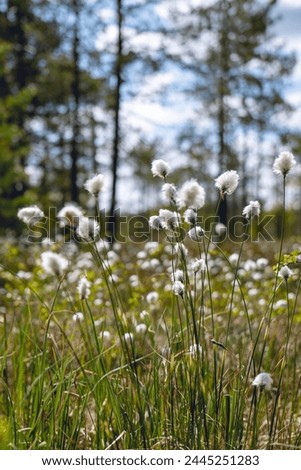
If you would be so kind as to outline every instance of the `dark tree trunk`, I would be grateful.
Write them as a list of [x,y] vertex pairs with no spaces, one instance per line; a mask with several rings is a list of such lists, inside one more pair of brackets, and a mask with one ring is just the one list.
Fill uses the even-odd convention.
[[248,159],[248,151],[247,136],[245,132],[244,137],[244,141],[242,159],[240,167],[241,177],[241,181],[242,201],[242,207],[243,207],[247,205],[247,196],[248,178],[247,169],[246,167]]
[[92,110],[90,117],[90,122],[91,140],[91,144],[90,142],[91,148],[91,153],[92,169],[94,174],[98,174],[98,163],[96,158],[97,156],[97,146],[96,141],[97,137],[96,132],[96,123]]
[[118,170],[120,155],[120,115],[121,97],[122,75],[123,40],[122,35],[123,21],[122,0],[116,0],[117,19],[118,27],[118,36],[117,51],[115,69],[115,77],[116,81],[114,111],[114,133],[113,138],[112,161],[112,184],[111,197],[110,214],[109,212],[110,220],[109,229],[112,242],[113,243],[115,238],[117,221],[115,212],[116,208],[116,198],[118,175]]
[[[225,133],[226,119],[225,102],[227,71],[228,73],[227,52],[227,20],[226,22],[227,14],[225,10],[227,7],[223,1],[222,3],[222,17],[220,35],[220,75],[218,85],[218,101],[219,105],[218,114],[218,152],[219,172],[220,174],[226,171],[227,167],[226,156]],[[219,221],[225,225],[227,224],[228,212],[227,201],[226,197],[220,201],[218,212]]]
[[[15,30],[13,36],[15,37],[16,63],[16,83],[19,91],[23,90],[26,86],[28,81],[28,72],[26,64],[25,53],[27,45],[27,41],[25,31],[27,8],[26,2],[20,0],[16,2],[11,2],[11,4],[15,9]],[[22,133],[17,145],[24,150],[20,152],[19,162],[23,172],[24,178],[16,183],[13,189],[12,197],[17,197],[23,195],[28,187],[25,178],[25,169],[27,162],[27,155],[23,152],[29,143],[25,127],[26,117],[25,115],[27,111],[20,107],[16,115],[16,124]]]
[[72,134],[70,155],[71,159],[70,180],[70,192],[72,201],[79,202],[78,177],[79,141],[79,133],[80,129],[79,122],[80,86],[79,48],[79,9],[79,0],[73,0],[73,8],[75,16],[73,38],[73,72],[72,93],[73,97],[72,110]]

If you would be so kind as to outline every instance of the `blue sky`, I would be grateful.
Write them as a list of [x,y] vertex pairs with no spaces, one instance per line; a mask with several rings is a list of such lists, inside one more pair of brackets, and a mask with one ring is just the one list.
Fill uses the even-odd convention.
[[287,93],[289,101],[297,108],[291,119],[292,126],[300,127],[301,117],[301,26],[301,0],[280,0],[277,8],[282,19],[277,24],[276,31],[278,36],[283,42],[288,50],[296,51],[297,57],[297,63],[292,77],[291,78],[291,86],[288,88]]
[[[173,137],[177,132],[178,127],[190,120],[198,119],[193,104],[189,102],[185,96],[177,93],[164,102],[157,93],[162,87],[182,82],[181,70],[162,70],[157,73],[142,77],[137,95],[123,101],[122,112],[123,122],[130,125],[131,129],[138,129],[148,136],[163,135],[162,154],[157,158],[165,158],[174,163],[182,158],[173,145]],[[283,45],[287,51],[295,51],[298,60],[293,74],[287,81],[285,88],[287,99],[295,106],[296,110],[289,120],[291,127],[299,128],[301,119],[301,0],[279,0],[274,12],[281,17],[275,26],[276,44]],[[160,43],[159,35],[147,30],[138,36],[129,27],[126,32],[128,47],[134,50],[143,47],[156,49]],[[116,27],[114,23],[114,11],[109,7],[102,11],[102,16],[107,19],[107,27],[98,39],[100,47],[105,47],[105,43],[110,47],[116,42]],[[157,14],[167,21],[169,17],[168,6],[170,1],[184,12],[188,3],[197,5],[211,2],[213,0],[163,0],[157,6]],[[130,183],[131,179],[131,169],[125,165],[121,171],[122,177]],[[127,145],[134,144],[140,132],[130,132],[127,136]],[[119,200],[122,206],[125,198],[120,194]],[[134,186],[130,193],[132,197],[135,192]],[[202,117],[202,126],[206,125],[204,117]],[[170,47],[176,47],[170,42]],[[207,116],[205,110],[202,116]],[[105,156],[102,152],[102,161]],[[252,146],[252,139],[249,144]],[[103,112],[99,108],[99,113]],[[123,183],[119,186],[123,188]]]

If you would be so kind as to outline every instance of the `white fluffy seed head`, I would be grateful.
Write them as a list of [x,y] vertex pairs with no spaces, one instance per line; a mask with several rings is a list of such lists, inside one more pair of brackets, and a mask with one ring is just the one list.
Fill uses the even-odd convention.
[[134,338],[133,334],[129,332],[126,332],[124,335],[124,339],[126,343],[131,344],[133,342]]
[[247,219],[251,219],[253,217],[259,217],[260,213],[260,205],[259,201],[250,201],[250,203],[243,209],[242,213]]
[[184,244],[182,243],[177,243],[174,245],[175,251],[175,253],[180,257],[185,258],[187,256],[188,252],[188,251]]
[[197,221],[197,212],[193,209],[187,209],[184,214],[184,218],[185,222],[189,223],[191,225],[195,225]]
[[279,275],[286,280],[290,277],[291,277],[293,273],[290,268],[286,265],[284,265],[279,271]]
[[73,321],[76,322],[82,322],[84,320],[84,316],[82,312],[76,312],[73,316]]
[[149,313],[147,311],[143,310],[140,314],[141,315],[139,315],[142,320],[144,320],[148,318],[149,317]]
[[264,390],[269,391],[272,389],[273,380],[270,374],[265,372],[260,372],[255,378],[252,383],[252,385],[258,387],[260,391]]
[[170,171],[170,167],[168,163],[165,161],[161,159],[157,159],[152,162],[151,170],[154,177],[157,176],[163,179],[165,179],[167,175],[168,175]]
[[156,216],[151,216],[149,219],[149,225],[151,229],[158,230],[163,229],[163,222],[161,218],[162,217]]
[[220,192],[221,197],[232,194],[236,189],[238,185],[239,180],[239,176],[237,172],[233,170],[229,170],[220,175],[219,177],[215,179],[215,185]]
[[177,281],[184,282],[184,272],[182,270],[178,269],[176,270],[171,275],[171,280],[173,283]]
[[172,286],[172,289],[175,295],[183,297],[185,289],[185,288],[184,284],[180,281],[175,281]]
[[78,224],[77,229],[76,231],[80,238],[87,241],[91,240],[95,240],[98,237],[100,228],[99,225],[95,219],[86,217],[81,217],[79,220]]
[[147,303],[152,304],[154,304],[158,302],[159,298],[159,294],[155,291],[152,291],[147,294],[146,299]]
[[68,204],[62,208],[59,212],[57,216],[64,225],[76,227],[77,225],[78,227],[79,219],[83,217],[83,214],[81,209],[76,206],[72,204]]
[[221,237],[222,236],[227,232],[227,228],[225,224],[221,223],[217,223],[215,227],[215,231],[217,235]]
[[162,185],[162,192],[164,197],[169,203],[174,204],[176,203],[177,196],[177,192],[176,188],[174,184],[166,183]]
[[183,185],[179,191],[178,204],[179,208],[181,209],[184,207],[192,208],[196,210],[202,208],[205,202],[205,191],[202,186],[199,185],[195,179],[191,179],[183,184]]
[[295,157],[294,156],[291,152],[285,151],[279,154],[279,155],[275,160],[273,166],[273,170],[276,175],[281,175],[285,177],[290,171],[296,163]]
[[160,209],[159,214],[160,220],[161,218],[163,228],[166,229],[170,229],[172,230],[179,226],[181,221],[181,217],[180,214],[164,209]]
[[111,339],[111,333],[109,331],[105,330],[104,330],[100,332],[100,337],[103,342],[109,342]]
[[206,264],[204,259],[197,259],[192,265],[192,269],[195,274],[201,271],[201,272],[205,272],[206,270]]
[[188,231],[188,234],[192,241],[201,241],[204,236],[204,231],[201,227],[197,226],[196,226],[192,228]]
[[27,224],[32,224],[34,223],[45,216],[42,210],[36,205],[32,205],[18,210],[17,217],[23,222]]
[[137,334],[142,335],[146,333],[148,328],[147,329],[147,325],[144,323],[140,323],[135,326],[135,331],[136,329]]
[[90,287],[91,287],[91,283],[89,282],[85,276],[79,280],[77,287],[78,292],[81,300],[84,300],[88,298],[91,292]]
[[96,174],[96,175],[90,178],[85,182],[84,187],[92,196],[97,197],[104,187],[104,176],[101,174]]
[[41,254],[41,256],[42,266],[46,273],[51,275],[55,275],[61,277],[67,269],[68,267],[68,261],[66,258],[59,254],[54,253],[50,251],[47,251]]

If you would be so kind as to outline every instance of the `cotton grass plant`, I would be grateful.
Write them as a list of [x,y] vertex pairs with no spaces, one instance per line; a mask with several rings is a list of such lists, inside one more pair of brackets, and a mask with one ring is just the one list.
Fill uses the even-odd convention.
[[[1,310],[0,371],[0,425],[3,437],[0,443],[3,448],[28,449],[206,449],[301,448],[300,399],[298,393],[300,382],[300,341],[297,337],[300,282],[299,261],[292,267],[283,254],[285,241],[286,181],[296,159],[288,152],[284,152],[274,161],[274,171],[283,181],[282,232],[274,270],[272,261],[259,254],[258,259],[250,257],[249,235],[253,221],[260,216],[260,203],[254,200],[242,209],[243,231],[239,244],[233,243],[231,251],[218,241],[228,228],[212,224],[209,230],[199,222],[207,199],[203,187],[193,178],[177,189],[172,180],[172,167],[163,160],[154,160],[151,169],[153,176],[161,181],[165,206],[149,219],[150,230],[160,234],[160,242],[148,242],[138,247],[132,244],[110,246],[103,237],[100,217],[89,217],[83,208],[70,204],[59,210],[58,219],[63,230],[69,233],[69,243],[51,242],[26,246],[30,254],[31,272],[24,271],[25,262],[15,275],[13,269],[2,268],[1,277],[7,297]],[[215,215],[222,200],[233,196],[239,184],[239,174],[231,169],[214,180],[219,199]],[[98,216],[105,179],[103,175],[95,175],[83,185],[94,199]],[[30,227],[46,216],[36,205],[18,211],[18,217]]]

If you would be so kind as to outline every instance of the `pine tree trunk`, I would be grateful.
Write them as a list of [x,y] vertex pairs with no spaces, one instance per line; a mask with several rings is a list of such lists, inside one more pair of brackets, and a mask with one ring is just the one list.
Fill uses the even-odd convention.
[[[220,174],[226,171],[227,165],[225,151],[226,150],[225,139],[226,113],[225,115],[225,90],[226,84],[225,82],[227,74],[227,47],[226,14],[225,10],[226,6],[223,0],[221,4],[222,12],[222,17],[220,35],[219,42],[220,40],[220,64],[221,70],[218,85],[218,101],[219,105],[218,114],[218,152],[219,172]],[[225,225],[227,224],[228,212],[226,195],[221,201],[219,206],[218,213],[219,221]]]
[[94,174],[98,174],[98,170],[97,153],[97,146],[96,139],[97,141],[96,126],[96,122],[92,111],[89,118],[90,124],[91,139],[90,143],[91,147],[91,153],[92,169]]
[[[27,73],[25,57],[25,53],[27,42],[24,28],[25,24],[26,14],[25,10],[27,6],[23,0],[15,2],[11,2],[11,4],[15,9],[15,27],[16,49],[16,81],[19,92],[27,86]],[[22,136],[18,143],[19,146],[22,150],[28,146],[28,137],[26,136],[25,123],[25,115],[26,111],[22,108],[17,111],[16,121],[18,128],[22,131]],[[24,194],[27,188],[27,184],[25,180],[25,174],[23,180],[17,182],[13,189],[13,198]],[[20,152],[19,162],[23,172],[25,172],[26,164],[27,164],[27,156],[24,152]]]
[[110,219],[109,229],[110,233],[111,241],[113,243],[115,238],[117,221],[115,212],[116,208],[116,196],[118,177],[118,170],[120,155],[120,117],[121,97],[122,75],[123,40],[122,35],[123,21],[122,4],[122,0],[116,0],[118,31],[117,56],[116,55],[115,74],[116,84],[115,93],[114,116],[114,133],[113,138],[112,161],[112,187],[111,194]]
[[79,148],[78,144],[79,136],[79,113],[80,91],[80,79],[79,56],[79,4],[78,0],[73,0],[73,6],[75,17],[73,43],[73,72],[72,93],[73,97],[72,120],[72,134],[70,155],[71,159],[70,180],[70,186],[71,200],[75,202],[79,202],[78,177],[78,170]]

